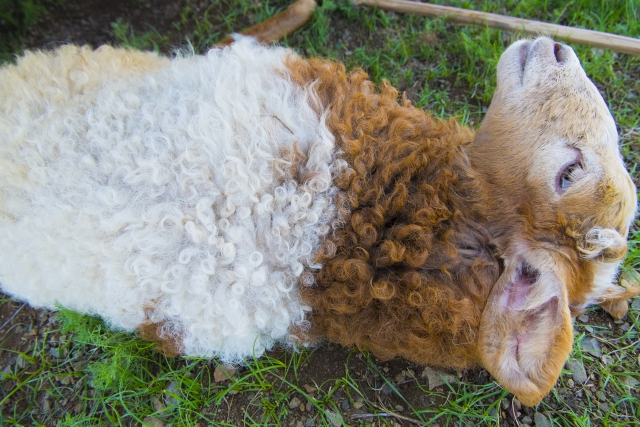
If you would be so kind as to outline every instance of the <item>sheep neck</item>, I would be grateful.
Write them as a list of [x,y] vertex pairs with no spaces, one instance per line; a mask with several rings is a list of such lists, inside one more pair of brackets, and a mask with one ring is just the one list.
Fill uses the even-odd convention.
[[320,249],[315,260],[324,266],[316,275],[314,286],[301,285],[302,298],[313,307],[313,335],[323,336],[346,345],[354,344],[371,350],[380,358],[403,357],[424,364],[464,368],[479,364],[477,338],[481,314],[489,292],[499,273],[498,261],[489,243],[488,234],[481,225],[477,208],[478,190],[463,147],[472,140],[472,132],[453,121],[436,120],[403,98],[398,102],[398,92],[384,81],[378,92],[362,70],[357,69],[347,74],[341,64],[317,60],[292,60],[289,65],[293,81],[312,90],[320,114],[327,111],[327,125],[334,135],[339,155],[349,165],[333,179],[339,190],[335,202],[340,208],[338,225]]

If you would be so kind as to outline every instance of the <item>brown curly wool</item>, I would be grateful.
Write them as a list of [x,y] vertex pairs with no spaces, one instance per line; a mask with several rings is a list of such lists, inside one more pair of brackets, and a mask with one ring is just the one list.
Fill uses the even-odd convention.
[[422,364],[462,368],[479,364],[477,338],[481,315],[491,287],[498,277],[499,268],[488,246],[488,234],[458,206],[469,206],[471,195],[476,193],[467,159],[461,147],[472,141],[472,132],[453,121],[439,120],[412,106],[404,97],[398,103],[398,92],[384,81],[378,92],[362,70],[356,69],[347,75],[341,64],[317,60],[306,60],[288,64],[295,82],[302,84],[312,81],[319,98],[319,109],[329,111],[327,123],[334,135],[342,157],[350,166],[334,181],[341,191],[337,196],[338,205],[343,207],[343,223],[321,247],[316,260],[324,264],[312,286],[302,286],[302,298],[313,307],[311,335],[370,350],[380,358],[403,357]]

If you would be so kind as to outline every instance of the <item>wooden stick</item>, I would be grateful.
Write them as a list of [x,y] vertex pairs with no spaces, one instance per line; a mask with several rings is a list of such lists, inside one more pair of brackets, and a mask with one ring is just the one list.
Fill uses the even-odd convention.
[[640,39],[626,37],[613,34],[540,22],[536,21],[458,8],[404,0],[355,0],[353,4],[403,13],[409,13],[432,17],[443,16],[454,22],[467,24],[486,25],[490,27],[514,32],[521,31],[536,34],[544,34],[554,38],[562,39],[574,43],[585,44],[593,47],[610,49],[618,52],[640,56]]
[[[241,34],[256,38],[259,42],[267,44],[274,43],[293,33],[306,24],[311,18],[316,6],[316,0],[299,0],[289,6],[283,11],[264,21],[241,32]],[[234,41],[233,36],[228,36],[214,46],[221,47],[229,45]]]

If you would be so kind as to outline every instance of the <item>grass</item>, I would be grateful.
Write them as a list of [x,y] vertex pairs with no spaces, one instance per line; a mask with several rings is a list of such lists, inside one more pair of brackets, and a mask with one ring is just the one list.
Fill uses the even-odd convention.
[[[11,362],[0,375],[1,425],[158,425],[193,426],[246,424],[251,426],[292,425],[383,425],[493,426],[517,424],[540,422],[542,416],[555,426],[640,426],[640,358],[640,310],[632,309],[624,321],[614,321],[595,308],[576,321],[576,337],[572,359],[585,368],[589,380],[581,384],[566,370],[551,395],[535,408],[520,407],[511,395],[480,371],[456,374],[456,380],[430,390],[421,367],[399,360],[382,363],[366,353],[329,346],[290,352],[277,352],[249,362],[226,381],[215,382],[216,361],[189,358],[167,359],[131,335],[111,330],[98,320],[63,310],[41,330],[25,329],[29,349],[11,354]],[[363,66],[377,84],[385,79],[406,92],[416,105],[442,117],[453,117],[472,126],[478,125],[495,89],[495,66],[504,47],[522,35],[477,27],[452,25],[441,19],[429,19],[353,7],[346,1],[323,0],[310,24],[284,42],[304,55],[329,57],[342,61],[349,67]],[[149,49],[169,53],[177,33],[185,44],[198,53],[226,34],[262,20],[283,8],[287,1],[207,0],[199,11],[188,1],[169,29],[136,28],[124,17],[111,25],[115,44],[134,49]],[[638,0],[511,0],[489,1],[453,0],[439,3],[639,37]],[[637,182],[640,151],[640,59],[604,50],[574,45],[585,69],[604,95],[618,123],[623,155]],[[56,0],[29,0],[17,14],[0,0],[0,19],[16,28],[0,45],[0,60],[8,60],[19,50],[27,32]],[[631,233],[624,273],[629,279],[640,266],[640,226]],[[584,346],[594,338],[602,349],[601,356]],[[11,304],[5,297],[0,306]]]
[[111,24],[114,37],[119,41],[121,46],[127,48],[141,50],[152,50],[157,52],[169,46],[169,39],[155,30],[148,31],[140,35],[135,35],[135,34],[129,23],[125,22],[122,18],[119,18]]
[[0,64],[11,59],[14,53],[18,51],[24,42],[26,34],[29,28],[41,18],[47,14],[47,8],[56,5],[64,4],[65,0],[0,0]]

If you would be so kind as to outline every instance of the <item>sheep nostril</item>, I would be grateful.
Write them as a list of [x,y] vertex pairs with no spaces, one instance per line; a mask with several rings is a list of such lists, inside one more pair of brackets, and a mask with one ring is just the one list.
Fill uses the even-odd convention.
[[557,62],[559,63],[563,62],[566,58],[566,56],[562,45],[558,43],[554,43],[554,55],[556,59]]

